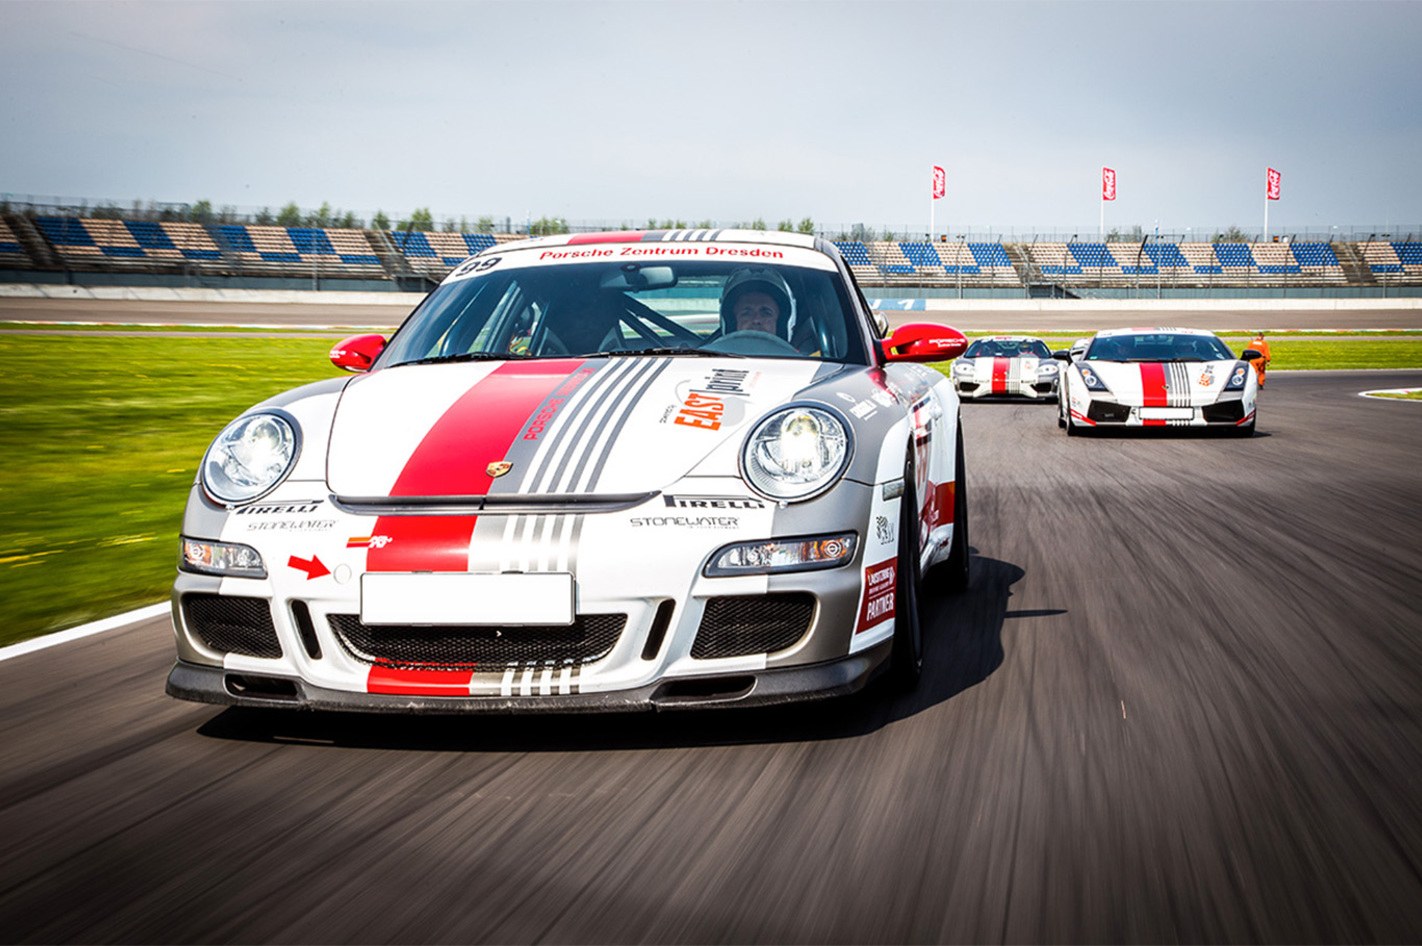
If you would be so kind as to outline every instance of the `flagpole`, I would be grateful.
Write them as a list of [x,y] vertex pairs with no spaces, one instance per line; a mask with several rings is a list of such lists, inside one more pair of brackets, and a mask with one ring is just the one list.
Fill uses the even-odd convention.
[[1266,194],[1264,200],[1264,223],[1263,242],[1268,244],[1268,238],[1269,226],[1268,222],[1269,210],[1269,190],[1266,182]]

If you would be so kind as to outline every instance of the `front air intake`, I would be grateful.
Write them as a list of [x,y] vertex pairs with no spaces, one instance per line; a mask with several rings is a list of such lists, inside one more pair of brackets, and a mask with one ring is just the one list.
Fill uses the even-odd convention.
[[708,600],[690,655],[697,660],[770,653],[786,649],[800,640],[809,629],[815,610],[816,599],[810,593],[795,592],[760,595],[714,597]]
[[187,629],[213,651],[265,658],[282,657],[282,649],[277,637],[268,601],[264,599],[206,594],[189,594],[182,597],[182,607]]
[[587,664],[605,657],[616,644],[628,619],[625,614],[578,615],[570,626],[398,626],[365,624],[354,614],[328,615],[329,627],[352,656],[368,664],[399,669],[451,669],[466,670],[512,663],[550,662]]

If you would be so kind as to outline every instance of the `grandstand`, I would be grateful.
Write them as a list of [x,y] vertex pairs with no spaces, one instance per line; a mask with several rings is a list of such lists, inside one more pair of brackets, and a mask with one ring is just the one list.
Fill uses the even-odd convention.
[[[1422,243],[1369,240],[1360,242],[1171,242],[1149,237],[1138,242],[988,242],[945,240],[836,240],[835,244],[861,286],[896,293],[1078,296],[1215,292],[1309,290],[1364,294],[1396,288],[1422,290]],[[158,221],[0,212],[0,282],[119,282],[199,285],[267,285],[409,289],[433,286],[465,258],[524,234],[285,226],[164,220]]]

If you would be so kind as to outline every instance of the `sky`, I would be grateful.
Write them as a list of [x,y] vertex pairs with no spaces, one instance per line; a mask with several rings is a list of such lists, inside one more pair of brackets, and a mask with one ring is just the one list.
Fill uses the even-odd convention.
[[[1177,233],[1263,226],[1266,167],[1281,171],[1281,199],[1268,204],[1271,232],[1422,226],[1422,2],[755,2],[751,0],[632,2],[89,2],[0,0],[0,195],[41,200],[209,202],[249,211],[292,203],[398,217],[425,206],[437,217],[562,218],[570,223],[798,221],[939,233],[1095,233],[1099,228]],[[1118,198],[1102,206],[1101,167],[1116,169]],[[931,201],[931,168],[945,167],[948,196]]]

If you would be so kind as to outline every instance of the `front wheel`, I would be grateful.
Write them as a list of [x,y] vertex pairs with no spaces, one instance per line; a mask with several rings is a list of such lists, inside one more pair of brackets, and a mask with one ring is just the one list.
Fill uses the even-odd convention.
[[936,578],[941,571],[944,589],[951,592],[960,592],[967,587],[970,575],[969,566],[970,561],[967,492],[962,431],[960,421],[957,438],[955,465],[954,496],[954,529],[948,559],[930,574]]
[[923,642],[919,611],[920,559],[920,540],[919,517],[912,468],[904,473],[905,489],[901,503],[898,551],[896,571],[894,633],[890,672],[895,689],[905,693],[915,688],[921,678],[923,662]]

